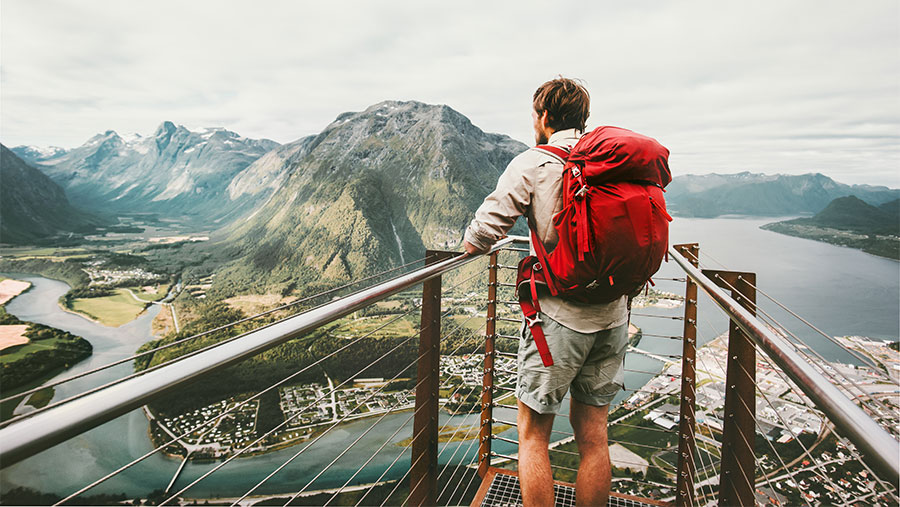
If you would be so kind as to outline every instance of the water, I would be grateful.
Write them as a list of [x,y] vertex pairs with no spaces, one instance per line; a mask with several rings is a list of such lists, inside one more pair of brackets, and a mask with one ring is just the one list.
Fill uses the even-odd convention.
[[[726,263],[729,269],[757,272],[758,287],[832,335],[860,335],[896,341],[900,332],[900,264],[851,249],[785,236],[757,228],[769,219],[721,218],[717,219],[678,219],[672,224],[671,243],[700,242],[702,263],[722,269],[715,261]],[[3,492],[20,484],[60,494],[69,493],[151,450],[145,416],[139,411],[133,412],[2,471],[0,478]],[[129,355],[150,337],[150,322],[159,308],[155,306],[147,313],[121,328],[107,328],[60,310],[55,302],[67,289],[66,284],[28,275],[17,276],[33,283],[35,287],[6,305],[9,312],[23,319],[48,324],[86,337],[94,346],[94,356],[60,376],[64,376]],[[308,489],[339,487],[367,460],[402,423],[406,425],[351,484],[374,482],[402,450],[394,443],[412,435],[409,412],[390,414]],[[260,488],[256,493],[274,493],[299,490],[376,420],[369,418],[336,428]],[[190,489],[189,497],[239,496],[304,447],[306,443],[277,452],[234,461]],[[180,461],[157,454],[91,491],[95,492],[123,492],[131,496],[145,495],[152,490],[165,487]],[[853,360],[813,331],[806,328],[760,295],[760,306],[831,360]],[[701,344],[727,330],[727,322],[712,302],[701,296],[698,321]],[[443,444],[440,462],[468,463],[478,449],[472,441]],[[635,317],[634,322],[650,334],[681,335],[681,321]],[[678,341],[644,337],[639,348],[665,354],[680,354],[681,345]],[[657,373],[663,365],[659,361],[633,353],[626,358],[626,368]],[[176,485],[176,491],[214,467],[217,463],[188,464]],[[385,476],[385,480],[400,478],[410,466],[408,450]],[[627,373],[626,388],[638,388],[651,378],[649,374]],[[101,374],[104,382],[131,372],[130,363]],[[683,309],[646,308],[635,312],[671,316],[681,315]],[[659,281],[657,288],[683,295],[684,283]],[[664,264],[659,277],[684,276],[676,264]],[[453,417],[450,425],[476,424],[477,414]],[[515,453],[515,445],[494,441],[494,451],[505,454]],[[86,384],[59,387],[57,397],[83,390]],[[515,412],[498,407],[494,417],[514,421]],[[572,432],[567,419],[557,417],[556,430]],[[514,428],[502,435],[516,439]],[[442,413],[441,424],[451,418]]]

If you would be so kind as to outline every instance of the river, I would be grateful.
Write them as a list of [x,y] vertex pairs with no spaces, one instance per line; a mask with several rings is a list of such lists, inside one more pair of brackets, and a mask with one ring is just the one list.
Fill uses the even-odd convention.
[[[895,341],[900,333],[900,263],[847,248],[777,234],[757,228],[775,219],[739,218],[697,219],[678,218],[671,226],[671,243],[700,242],[702,262],[718,269],[717,261],[725,263],[729,269],[757,272],[759,287],[832,335],[860,335]],[[0,481],[2,492],[19,485],[66,495],[151,450],[145,416],[137,410],[2,471]],[[31,282],[34,288],[7,304],[7,310],[20,318],[57,327],[84,337],[94,345],[94,356],[61,375],[61,377],[126,356],[151,337],[150,322],[158,310],[157,306],[124,327],[108,328],[61,310],[55,302],[68,288],[63,283],[29,275],[14,276]],[[263,486],[257,493],[297,491],[352,441],[376,420],[369,418],[344,425],[331,432]],[[299,446],[259,456],[236,460],[188,490],[188,497],[239,496],[304,447]],[[180,462],[157,454],[91,491],[143,496],[153,489],[164,488]],[[410,414],[406,412],[389,415],[310,488],[339,487]],[[760,295],[761,306],[829,359],[849,361],[849,357],[813,331],[801,325]],[[726,320],[708,299],[700,298],[699,320],[700,342],[707,342],[726,329]],[[374,482],[401,450],[390,443],[352,483]],[[682,322],[636,316],[633,321],[650,334],[680,335]],[[121,365],[94,379],[58,388],[57,398],[130,372],[131,365]],[[459,448],[452,462],[469,462],[477,447],[468,442],[442,444],[444,463]],[[680,342],[645,337],[639,348],[658,353],[680,353]],[[660,361],[632,353],[626,360],[626,369],[654,372],[661,369]],[[178,490],[216,465],[189,463],[174,487]],[[385,477],[389,479],[402,477],[409,465],[408,451]],[[626,388],[638,388],[650,378],[651,374],[627,373]],[[683,309],[647,308],[636,312],[672,316],[679,315]],[[683,283],[660,281],[657,288],[683,294]],[[664,264],[659,277],[684,276],[675,264]],[[477,423],[477,414],[453,417],[449,424]],[[495,441],[493,449],[502,454],[515,453],[514,445]],[[558,417],[555,428],[570,433],[567,419]],[[394,442],[411,436],[411,423],[394,438]],[[512,420],[513,412],[500,408],[497,418]],[[447,414],[440,415],[442,424],[451,418]],[[515,429],[503,435],[515,439]]]

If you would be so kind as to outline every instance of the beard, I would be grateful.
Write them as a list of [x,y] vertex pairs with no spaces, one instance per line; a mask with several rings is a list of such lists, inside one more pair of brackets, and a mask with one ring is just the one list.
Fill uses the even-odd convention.
[[537,130],[535,130],[535,136],[534,134],[536,145],[542,145],[546,144],[550,141],[549,140],[545,133]]

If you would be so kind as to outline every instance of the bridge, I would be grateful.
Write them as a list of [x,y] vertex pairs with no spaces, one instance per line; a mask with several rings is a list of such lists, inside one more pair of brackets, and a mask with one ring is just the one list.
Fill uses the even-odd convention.
[[[184,458],[171,480],[145,486],[164,491],[152,504],[183,505],[210,499],[192,493],[192,488],[242,457],[269,448],[286,447],[285,459],[243,485],[243,494],[226,499],[231,505],[407,505],[489,505],[518,503],[516,408],[511,404],[519,323],[513,280],[517,260],[527,252],[527,238],[509,237],[482,257],[437,251],[393,269],[217,327],[0,400],[5,403],[182,345],[197,343],[195,350],[0,423],[0,464],[4,469],[163,397],[176,395],[190,384],[320,329],[399,294],[421,289],[412,306],[374,320],[377,324],[344,339],[344,344],[255,393],[216,405],[195,420],[172,417],[151,450],[119,464],[60,498],[56,505],[73,503],[151,457],[179,447],[200,454],[205,437],[221,426],[237,427],[229,447],[200,477],[178,481],[188,459]],[[615,470],[610,505],[711,505],[852,503],[899,504],[898,378],[871,355],[837,340],[796,317],[859,361],[854,369],[835,368],[789,328],[756,303],[758,296],[782,305],[756,285],[755,273],[709,268],[702,263],[697,243],[670,247],[669,258],[684,274],[656,281],[680,286],[685,298],[682,310],[632,312],[632,323],[664,319],[672,323],[665,332],[644,332],[633,352],[664,362],[658,369],[626,367],[626,385],[610,415],[610,440]],[[579,460],[567,414],[559,413],[551,453],[558,505],[574,505],[574,476]],[[305,389],[298,379],[352,353],[371,358],[355,375],[327,380],[327,387]],[[265,486],[275,476],[288,473],[313,454],[324,461],[289,489],[274,494]],[[415,332],[377,351],[363,349],[378,332],[419,315]],[[702,336],[701,297],[730,321],[726,336]],[[261,399],[268,395],[280,398],[285,418],[263,431],[258,428]],[[355,449],[364,438],[375,451],[360,458]],[[326,475],[344,483],[337,487],[318,487]],[[328,437],[343,430],[339,445],[324,445]],[[320,406],[326,413],[321,421],[309,420]],[[412,360],[398,366],[386,366],[400,361],[406,350]],[[395,386],[409,378],[407,391]]]

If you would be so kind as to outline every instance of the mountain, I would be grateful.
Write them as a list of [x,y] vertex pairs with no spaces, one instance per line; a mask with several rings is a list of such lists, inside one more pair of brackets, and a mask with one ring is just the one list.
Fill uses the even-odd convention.
[[231,197],[268,188],[277,189],[252,215],[226,229],[229,239],[219,246],[233,262],[219,277],[240,285],[248,283],[294,286],[318,280],[360,278],[422,257],[426,248],[458,249],[464,229],[508,162],[528,147],[503,135],[484,133],[461,114],[446,106],[409,102],[386,101],[362,111],[341,114],[319,134],[283,146],[264,156],[232,182],[228,190]]
[[27,163],[33,166],[47,160],[58,157],[66,153],[67,150],[63,148],[53,146],[44,148],[35,146],[19,146],[11,148],[11,151]]
[[206,226],[237,215],[258,203],[253,198],[227,199],[227,188],[234,177],[267,152],[279,146],[275,141],[249,139],[221,128],[207,129],[195,132],[167,121],[161,124],[152,136],[144,137],[137,135],[127,139],[110,130],[92,137],[82,146],[66,151],[37,150],[27,147],[18,147],[16,151],[35,160],[37,167],[66,189],[73,204],[102,212],[155,212],[165,216],[195,219]]
[[92,232],[97,226],[104,225],[103,221],[71,206],[63,189],[40,171],[30,166],[8,148],[0,144],[0,206],[0,242],[10,244],[32,243],[58,236]]
[[771,175],[744,172],[736,174],[687,175],[676,177],[667,188],[666,199],[670,211],[679,216],[712,217],[728,214],[771,216],[811,213],[818,213],[836,198],[854,195],[870,204],[877,205],[900,197],[900,190],[868,185],[848,185],[836,182],[827,176],[818,173],[799,175]]
[[764,229],[785,234],[861,249],[869,253],[900,260],[900,198],[875,207],[852,195],[835,199],[813,217],[801,218],[764,225]]

